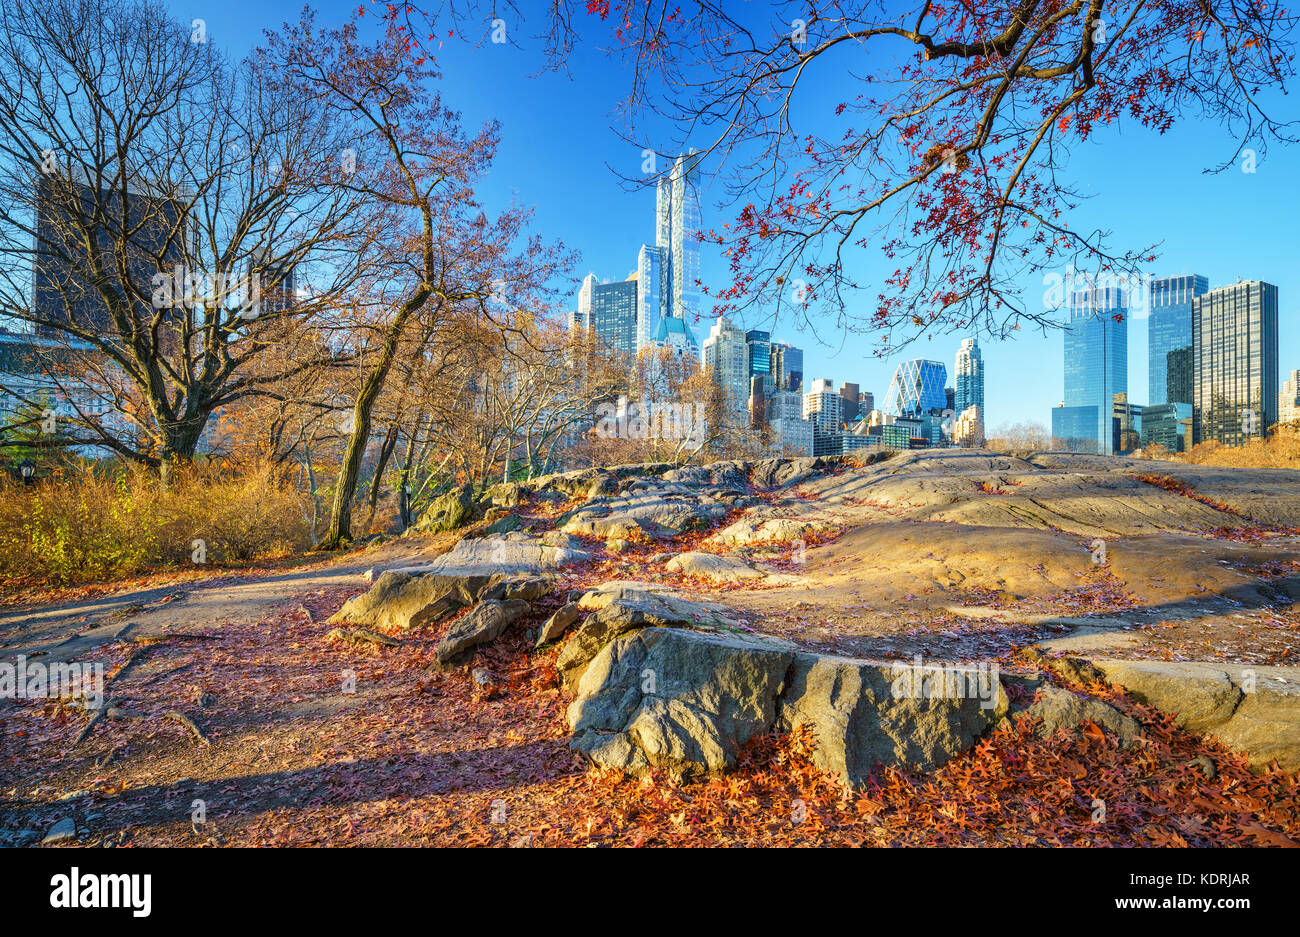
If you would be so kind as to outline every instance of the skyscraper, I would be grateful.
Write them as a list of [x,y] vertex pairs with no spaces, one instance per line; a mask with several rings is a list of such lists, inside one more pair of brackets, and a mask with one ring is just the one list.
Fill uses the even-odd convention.
[[772,348],[769,332],[761,330],[748,330],[745,334],[747,353],[747,371],[750,378],[758,377],[762,379],[764,395],[770,395],[775,387],[772,375]]
[[1207,277],[1193,274],[1156,279],[1151,283],[1149,296],[1150,312],[1148,323],[1148,406],[1171,402],[1191,402],[1191,386],[1178,379],[1179,375],[1170,371],[1170,354],[1180,349],[1189,348],[1192,344],[1192,300],[1208,291]]
[[1075,290],[1070,295],[1069,321],[1064,336],[1064,406],[1052,410],[1052,435],[1069,447],[1104,454],[1113,454],[1115,449],[1114,408],[1117,394],[1127,394],[1127,331],[1128,309],[1126,292],[1116,285]]
[[945,390],[947,375],[946,367],[942,362],[918,359],[902,362],[896,370],[885,397],[884,411],[897,417],[911,417],[927,414],[932,410],[942,411],[947,405]]
[[960,415],[973,406],[979,407],[982,418],[985,406],[984,381],[984,368],[981,351],[975,338],[962,339],[955,361],[955,400],[953,408],[956,415]]
[[1263,435],[1277,420],[1278,384],[1278,287],[1261,281],[1244,281],[1211,290],[1193,300],[1192,335],[1195,415],[1200,427],[1198,441],[1215,440],[1229,446],[1241,446],[1248,438]]
[[571,323],[587,327],[604,343],[620,353],[633,354],[637,347],[637,315],[638,283],[636,279],[604,284],[598,282],[594,274],[589,274],[584,280],[578,294],[578,311]]
[[700,225],[700,211],[698,197],[698,158],[694,150],[677,160],[669,174],[659,179],[656,192],[656,246],[662,254],[664,301],[661,314],[694,321],[700,312],[700,297],[697,281],[699,277],[699,243],[696,238]]
[[664,288],[664,252],[662,248],[642,245],[638,253],[637,277],[636,349],[640,350],[650,345],[659,330],[659,323],[667,314],[667,294]]
[[749,387],[748,372],[748,350],[744,332],[733,325],[729,319],[720,316],[714,323],[703,344],[703,358],[705,367],[711,370],[714,380],[721,386],[725,396],[727,408],[735,412],[741,412],[747,404]]
[[776,386],[780,389],[790,391],[802,391],[803,379],[803,350],[787,344],[772,344],[771,349],[772,359],[771,366]]
[[1166,374],[1167,402],[1178,402],[1191,404],[1194,392],[1193,349],[1189,341],[1188,345],[1170,351],[1166,357]]
[[[48,322],[35,325],[34,332],[41,337],[60,336],[64,326],[104,335],[115,331],[113,316],[95,284],[97,265],[103,268],[108,287],[123,297],[137,317],[146,320],[156,311],[138,296],[151,297],[155,274],[171,274],[176,267],[184,269],[187,240],[194,236],[183,194],[169,194],[144,182],[110,183],[98,191],[82,171],[78,180],[72,172],[65,176],[41,175],[35,182],[35,249],[32,255],[33,315]],[[124,258],[128,283],[122,281],[117,263]],[[86,248],[86,235],[95,240],[93,249]]]
[[817,379],[812,382],[808,392],[804,394],[802,416],[813,424],[817,436],[832,436],[840,432],[841,416],[841,397],[835,392],[833,380],[828,379]]
[[858,419],[859,413],[859,405],[860,389],[858,383],[844,382],[839,391],[841,398],[841,421],[847,423],[852,422]]

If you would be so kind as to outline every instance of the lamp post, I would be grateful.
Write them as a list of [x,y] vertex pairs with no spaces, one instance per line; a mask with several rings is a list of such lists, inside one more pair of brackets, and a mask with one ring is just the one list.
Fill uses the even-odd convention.
[[30,485],[32,482],[35,470],[35,464],[30,458],[26,458],[19,463],[19,469],[24,483]]

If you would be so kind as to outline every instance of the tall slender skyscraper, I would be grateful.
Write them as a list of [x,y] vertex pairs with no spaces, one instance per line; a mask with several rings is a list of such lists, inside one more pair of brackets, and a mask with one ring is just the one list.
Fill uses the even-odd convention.
[[694,150],[677,159],[671,172],[659,180],[656,195],[656,246],[663,255],[663,279],[665,298],[662,314],[694,321],[700,312],[700,296],[697,284],[700,274],[699,243],[696,238],[700,225],[700,210],[698,198],[698,156]]
[[956,415],[960,415],[972,406],[978,406],[982,415],[985,407],[985,385],[982,355],[977,342],[974,338],[962,339],[955,361],[955,402],[953,408]]
[[773,343],[771,350],[772,357],[771,366],[776,388],[787,391],[802,391],[803,381],[803,350],[787,344]]
[[769,332],[762,330],[748,330],[745,334],[747,350],[747,364],[749,378],[760,377],[763,382],[764,395],[770,395],[775,388],[772,372],[772,348]]
[[[1208,279],[1204,276],[1193,274],[1161,278],[1152,281],[1149,294],[1148,343],[1148,407],[1171,402],[1191,403],[1190,387],[1178,372],[1170,372],[1170,354],[1192,346],[1192,300],[1208,291]],[[1182,359],[1172,359],[1175,364]]]
[[1259,281],[1247,281],[1216,288],[1193,300],[1192,333],[1195,419],[1201,428],[1196,442],[1215,440],[1229,446],[1241,446],[1248,438],[1262,436],[1277,420],[1278,384],[1278,291],[1275,285]]
[[1127,394],[1127,339],[1128,307],[1126,291],[1116,286],[1077,289],[1070,294],[1069,322],[1064,337],[1064,406],[1052,410],[1052,436],[1069,448],[1113,455],[1117,446],[1115,420],[1116,395]]

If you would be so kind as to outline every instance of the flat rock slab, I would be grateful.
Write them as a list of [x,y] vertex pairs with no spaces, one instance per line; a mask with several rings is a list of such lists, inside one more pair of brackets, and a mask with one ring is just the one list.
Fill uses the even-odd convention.
[[689,530],[700,529],[724,517],[728,506],[696,494],[680,496],[650,492],[625,498],[599,499],[581,507],[557,519],[557,526],[562,532],[593,536],[606,540],[613,538],[633,538],[642,535],[658,538],[671,538]]
[[479,538],[462,539],[453,549],[431,562],[424,571],[445,575],[481,575],[535,573],[559,569],[589,560],[592,556],[589,552],[551,544],[524,534],[509,533],[504,535]]
[[577,603],[579,610],[591,612],[574,631],[558,656],[555,663],[567,689],[573,691],[592,659],[607,645],[618,636],[647,627],[678,628],[697,628],[720,632],[739,632],[744,626],[743,619],[727,606],[690,599],[669,588],[647,588],[638,583],[613,582],[584,594]]
[[710,539],[722,544],[735,545],[747,545],[763,543],[792,543],[815,536],[831,533],[837,530],[837,526],[828,522],[794,517],[774,517],[759,515],[753,515],[741,519],[715,533]]
[[1213,735],[1228,747],[1245,755],[1254,769],[1262,769],[1275,760],[1282,769],[1291,772],[1300,770],[1300,668],[1208,663],[1102,659],[1092,660],[1111,684],[1123,687],[1134,697],[1176,717],[1179,726],[1193,733]]
[[743,558],[737,556],[700,552],[687,552],[675,556],[665,564],[665,569],[670,572],[678,572],[686,576],[721,584],[767,579],[769,574]]

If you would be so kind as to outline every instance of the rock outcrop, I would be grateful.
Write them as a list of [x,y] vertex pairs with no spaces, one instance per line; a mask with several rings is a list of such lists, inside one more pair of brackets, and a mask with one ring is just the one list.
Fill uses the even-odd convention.
[[381,574],[369,590],[348,600],[329,620],[330,624],[343,623],[363,626],[377,630],[403,630],[437,623],[462,608],[474,604],[491,587],[502,581],[502,577],[484,574],[468,575],[443,575],[422,571],[390,571]]
[[530,610],[529,603],[520,599],[500,600],[487,599],[478,603],[467,613],[453,622],[439,644],[436,652],[438,660],[443,664],[452,661],[468,650],[495,640],[518,618]]
[[1300,771],[1300,668],[1161,661],[1097,659],[1093,663],[1104,672],[1109,682],[1125,689],[1138,700],[1175,715],[1179,726],[1193,733],[1212,735],[1230,748],[1245,754],[1253,768],[1262,769],[1274,761],[1285,771]]

